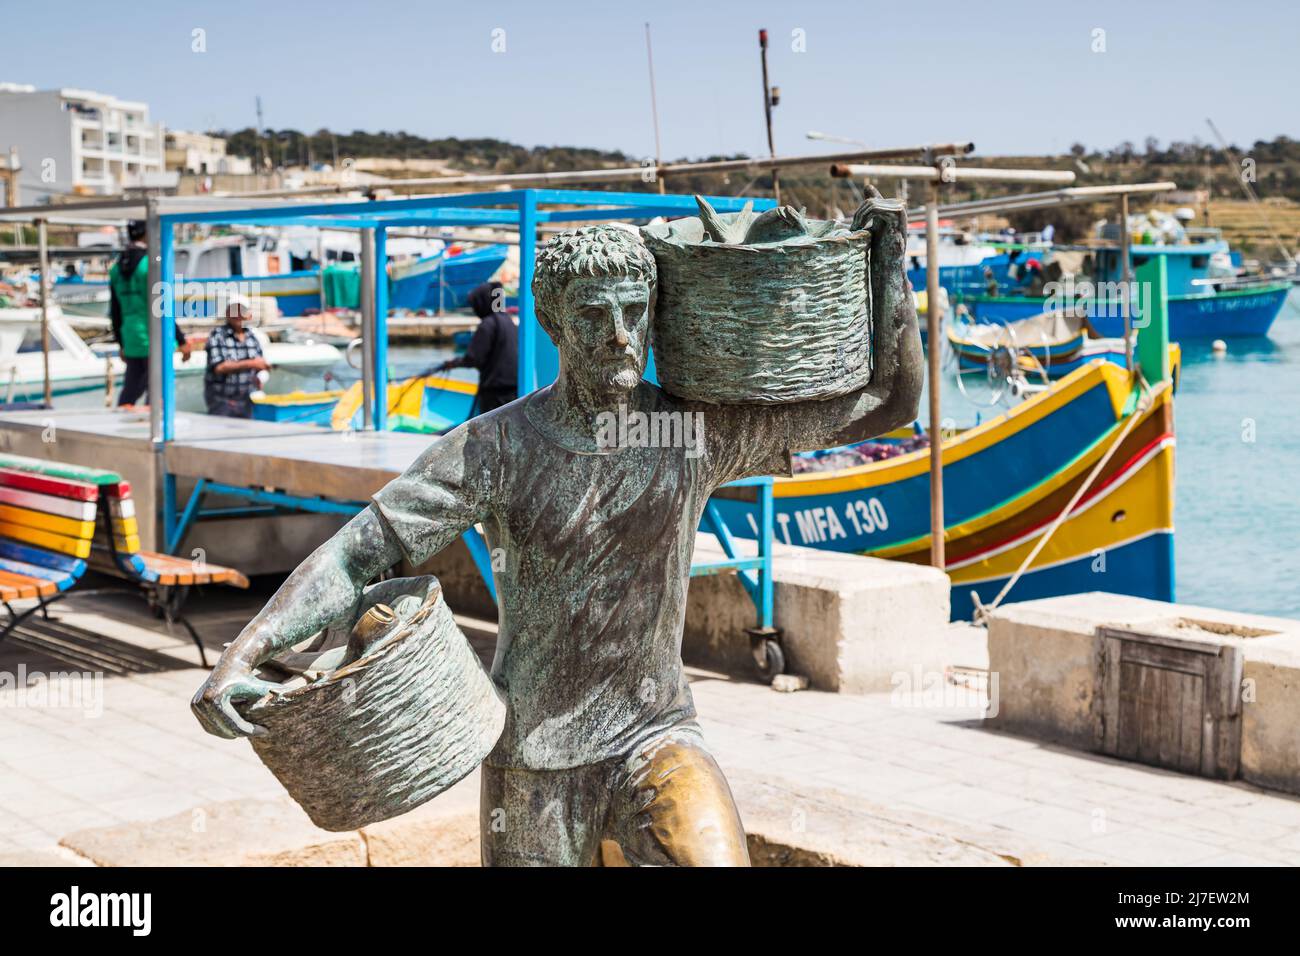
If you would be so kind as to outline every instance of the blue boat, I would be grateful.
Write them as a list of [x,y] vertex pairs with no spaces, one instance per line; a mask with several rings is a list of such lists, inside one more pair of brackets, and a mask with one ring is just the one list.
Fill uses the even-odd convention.
[[[1288,282],[1232,283],[1217,288],[1209,274],[1210,259],[1229,252],[1223,239],[1200,242],[1164,245],[1134,244],[1129,249],[1134,270],[1156,256],[1164,258],[1168,280],[1169,335],[1172,340],[1265,336],[1283,307],[1291,287]],[[970,289],[949,291],[978,321],[1005,323],[1030,318],[1066,304],[1081,305],[1099,336],[1116,337],[1124,335],[1119,248],[1099,248],[1094,252],[1096,281],[1064,279],[1056,296],[971,294]]]
[[422,258],[408,265],[397,265],[390,280],[389,307],[416,310],[445,311],[466,307],[469,293],[475,287],[490,280],[506,259],[508,247],[504,245],[494,245],[452,256],[436,255]]
[[[274,298],[282,316],[296,317],[331,306],[357,309],[359,300],[359,275],[354,264],[343,263],[329,266],[336,276],[342,271],[345,280],[334,285],[327,293],[328,302],[322,302],[322,275],[319,267],[283,273],[186,277],[178,296],[180,315],[190,318],[215,318],[221,306],[231,295]],[[494,245],[452,256],[436,255],[421,258],[412,263],[394,263],[389,279],[389,308],[438,311],[465,308],[468,294],[474,287],[490,279],[506,259],[508,246]]]

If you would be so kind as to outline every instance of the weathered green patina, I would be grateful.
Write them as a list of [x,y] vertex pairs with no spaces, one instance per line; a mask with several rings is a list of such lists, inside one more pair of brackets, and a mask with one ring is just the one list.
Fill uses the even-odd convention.
[[[743,864],[744,835],[725,783],[702,743],[680,657],[686,593],[696,530],[709,495],[719,485],[748,475],[789,473],[789,453],[865,440],[915,418],[924,373],[914,305],[904,272],[904,221],[898,206],[876,198],[863,205],[849,231],[869,234],[872,375],[858,387],[820,400],[759,404],[721,404],[683,399],[644,381],[656,287],[657,264],[637,234],[605,225],[558,235],[539,255],[534,282],[539,321],[558,346],[561,368],[554,384],[466,423],[432,444],[405,474],[377,493],[373,503],[303,563],[225,653],[193,703],[204,727],[224,737],[259,733],[233,706],[274,689],[255,675],[256,666],[340,619],[353,620],[364,583],[405,557],[417,565],[480,523],[495,556],[500,628],[491,676],[506,702],[505,730],[483,766],[483,860],[498,864],[624,862]],[[609,420],[620,417],[655,422],[694,421],[693,441],[609,440]],[[774,235],[799,225],[787,218],[768,221]],[[770,302],[773,321],[786,320],[780,300]],[[558,812],[558,829],[541,817]]]

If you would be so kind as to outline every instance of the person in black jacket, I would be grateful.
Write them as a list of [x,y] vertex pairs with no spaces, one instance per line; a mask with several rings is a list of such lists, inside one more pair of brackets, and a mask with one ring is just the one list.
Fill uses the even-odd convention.
[[468,302],[480,321],[465,354],[442,364],[437,371],[460,367],[472,367],[479,371],[479,384],[472,415],[478,415],[514,401],[517,397],[517,321],[504,310],[504,289],[499,281],[480,284],[469,293]]

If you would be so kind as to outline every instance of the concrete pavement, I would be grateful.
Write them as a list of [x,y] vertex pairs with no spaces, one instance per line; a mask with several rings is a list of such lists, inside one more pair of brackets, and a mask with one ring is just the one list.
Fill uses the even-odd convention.
[[[901,675],[896,691],[858,696],[811,691],[783,695],[759,684],[694,669],[691,682],[706,737],[731,781],[757,857],[772,863],[925,864],[1285,865],[1300,861],[1300,800],[1245,785],[1205,780],[1043,744],[983,727],[982,631],[954,629],[952,659],[959,667],[948,674]],[[245,742],[222,740],[205,735],[189,713],[188,700],[204,676],[189,641],[167,634],[130,599],[85,598],[58,612],[64,623],[140,648],[147,672],[74,678],[77,694],[41,676],[83,669],[16,641],[0,648],[0,749],[0,861],[88,862],[106,838],[84,833],[194,814],[202,806],[219,817],[241,801],[270,801],[300,816]],[[200,631],[216,649],[264,602],[266,594],[204,594],[193,616]],[[457,828],[472,826],[472,779],[430,806],[456,809]],[[482,653],[491,646],[491,629],[463,622]],[[401,849],[387,852],[388,862],[406,860]],[[21,664],[28,686],[13,686]]]

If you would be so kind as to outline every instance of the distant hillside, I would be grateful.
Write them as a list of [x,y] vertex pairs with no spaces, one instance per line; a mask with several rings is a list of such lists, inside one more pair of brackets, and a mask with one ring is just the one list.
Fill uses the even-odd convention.
[[266,156],[273,166],[330,163],[348,158],[439,159],[466,172],[491,172],[504,173],[583,169],[611,165],[635,165],[637,161],[620,152],[563,146],[531,148],[492,138],[462,139],[452,137],[429,139],[404,132],[369,132],[357,130],[347,133],[319,130],[314,133],[304,133],[297,130],[268,130],[260,138],[253,128],[218,134],[228,139],[228,152],[258,158]]

